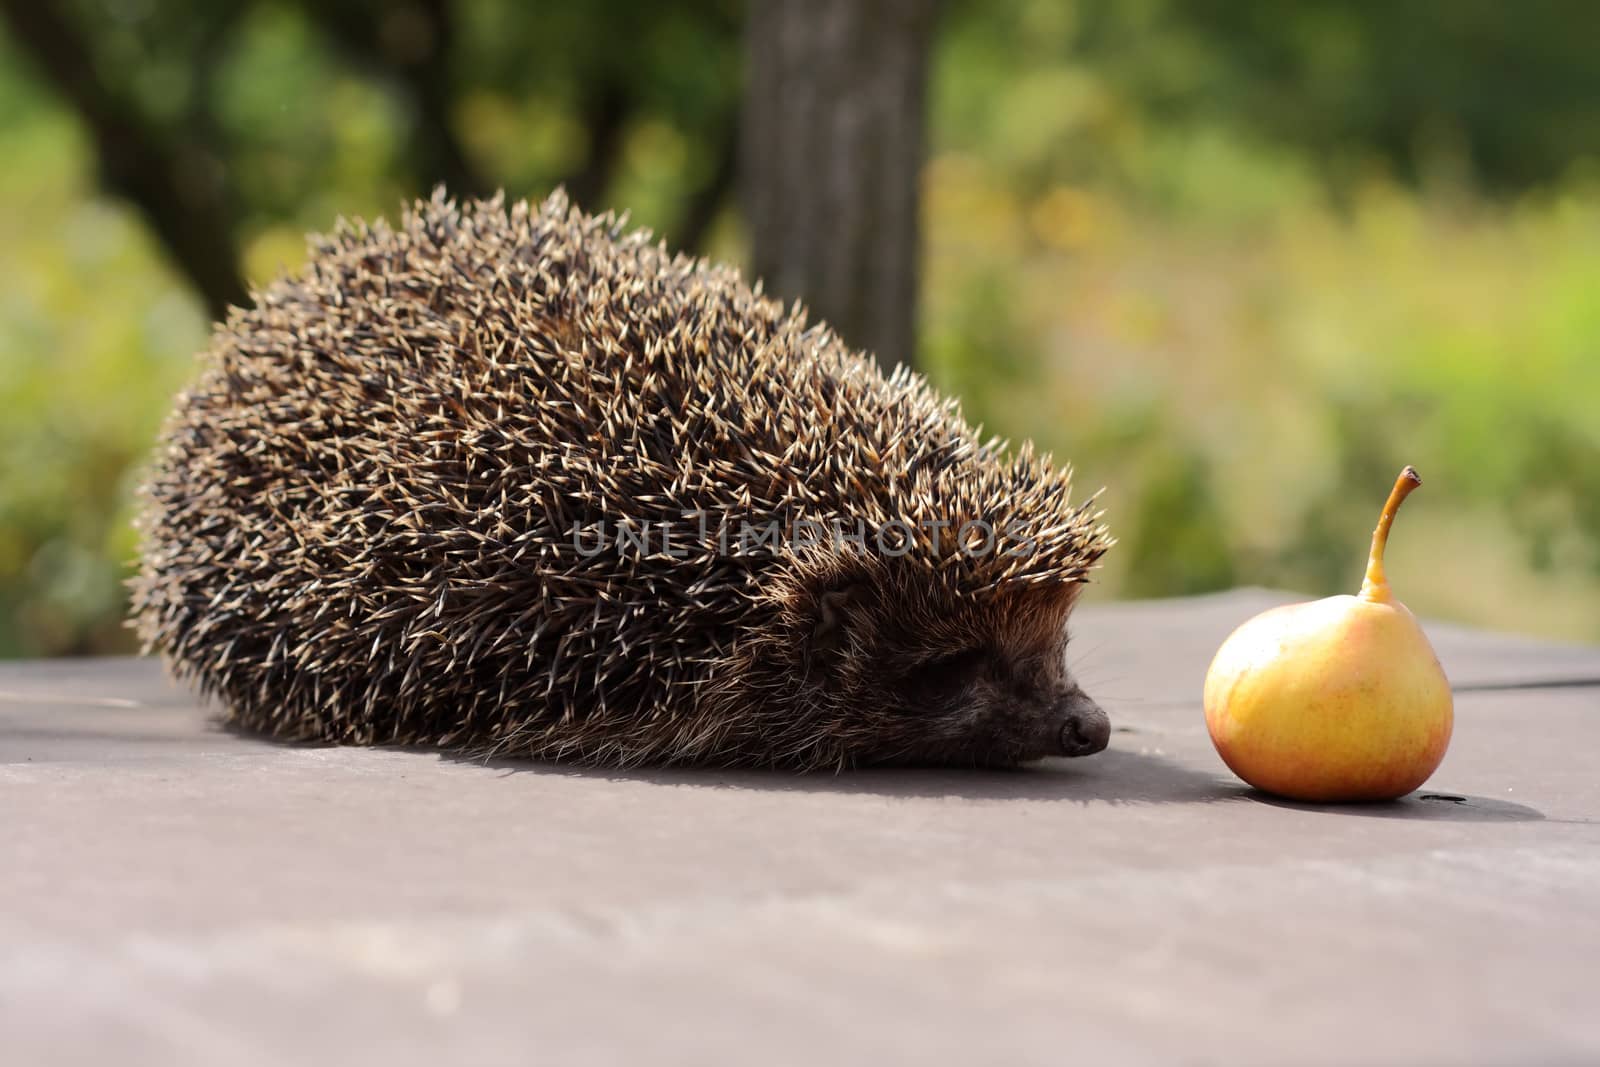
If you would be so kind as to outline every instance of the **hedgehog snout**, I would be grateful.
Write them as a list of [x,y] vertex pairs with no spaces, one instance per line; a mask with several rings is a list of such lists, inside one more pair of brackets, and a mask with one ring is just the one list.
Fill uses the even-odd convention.
[[1080,689],[1074,687],[1058,705],[1058,715],[1063,721],[1059,731],[1060,754],[1070,757],[1090,755],[1104,750],[1110,741],[1111,725],[1107,713]]

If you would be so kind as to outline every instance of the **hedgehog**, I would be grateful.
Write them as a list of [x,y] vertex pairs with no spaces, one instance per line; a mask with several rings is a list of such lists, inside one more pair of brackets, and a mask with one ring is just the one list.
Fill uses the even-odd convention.
[[614,215],[588,216],[557,191],[542,203],[454,202],[441,191],[406,208],[400,225],[340,221],[331,236],[312,238],[306,266],[253,293],[253,307],[231,309],[166,423],[141,494],[139,571],[132,581],[132,622],[144,644],[240,728],[294,741],[438,747],[471,754],[621,766],[687,764],[824,770],[884,764],[1005,766],[1104,749],[1111,724],[1068,671],[1068,614],[1110,540],[1094,498],[1072,502],[1070,468],[976,430],[917,373],[884,373],[798,304],[786,307],[731,269],[675,254]]

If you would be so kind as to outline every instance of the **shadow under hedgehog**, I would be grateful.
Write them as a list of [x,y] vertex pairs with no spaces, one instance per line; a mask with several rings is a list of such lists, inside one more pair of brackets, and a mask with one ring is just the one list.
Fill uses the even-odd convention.
[[978,434],[915,373],[883,374],[829,330],[747,286],[734,271],[669,253],[612,217],[585,216],[558,192],[538,207],[495,200],[458,206],[440,193],[406,213],[400,226],[345,224],[313,243],[308,264],[231,313],[165,426],[144,495],[141,569],[132,586],[139,635],[243,726],[285,739],[434,745],[474,752],[608,764],[695,763],[826,769],[889,763],[1002,765],[1105,748],[1110,723],[1066,669],[1067,620],[1079,589],[1110,541],[1091,502],[1069,503],[1070,471]]

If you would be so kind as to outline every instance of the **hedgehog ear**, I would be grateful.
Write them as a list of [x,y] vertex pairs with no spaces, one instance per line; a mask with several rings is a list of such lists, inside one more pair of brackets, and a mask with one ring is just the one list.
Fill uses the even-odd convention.
[[816,600],[816,618],[811,637],[811,646],[814,651],[826,653],[837,651],[845,643],[849,614],[858,598],[860,587],[855,584],[822,591]]

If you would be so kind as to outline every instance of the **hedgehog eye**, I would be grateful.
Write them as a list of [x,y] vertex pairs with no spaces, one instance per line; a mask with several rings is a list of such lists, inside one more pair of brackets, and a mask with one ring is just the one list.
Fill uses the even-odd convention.
[[986,651],[977,647],[963,650],[926,662],[915,669],[912,678],[916,690],[923,694],[943,694],[966,688],[977,676],[987,659]]

